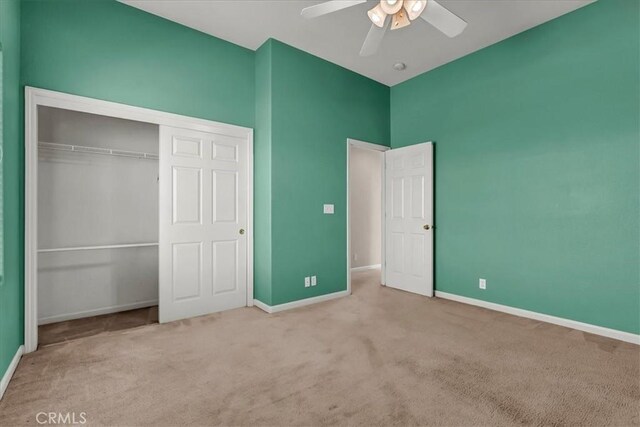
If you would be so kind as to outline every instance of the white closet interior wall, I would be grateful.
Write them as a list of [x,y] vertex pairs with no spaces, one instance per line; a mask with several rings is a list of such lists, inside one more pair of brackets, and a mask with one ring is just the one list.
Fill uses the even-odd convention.
[[[38,171],[38,240],[39,250],[158,242],[158,163],[156,159],[78,152],[40,148]],[[41,324],[119,311],[158,304],[158,246],[128,248],[47,252],[38,253],[38,319]],[[47,107],[38,107],[38,139],[41,147],[51,144],[60,144],[140,152],[157,156],[159,147],[159,127],[155,125]]]

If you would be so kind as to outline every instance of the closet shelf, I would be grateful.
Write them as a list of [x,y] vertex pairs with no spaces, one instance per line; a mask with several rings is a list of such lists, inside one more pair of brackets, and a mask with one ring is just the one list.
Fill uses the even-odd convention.
[[148,247],[159,246],[159,243],[140,243],[136,244],[126,244],[112,245],[92,246],[76,247],[60,248],[42,249],[38,249],[38,253],[62,252],[73,251],[99,250],[108,249],[132,248],[143,247]]
[[93,147],[45,142],[40,141],[37,146],[41,149],[74,152],[92,154],[110,155],[113,156],[138,158],[141,159],[157,160],[160,158],[157,154],[123,150]]

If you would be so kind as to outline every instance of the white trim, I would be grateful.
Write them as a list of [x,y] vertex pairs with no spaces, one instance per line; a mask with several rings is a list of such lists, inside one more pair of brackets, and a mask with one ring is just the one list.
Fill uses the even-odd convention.
[[38,248],[37,237],[38,213],[37,198],[38,167],[37,130],[37,108],[38,104],[37,93],[26,86],[25,91],[25,134],[24,138],[25,152],[25,259],[24,336],[25,353],[36,351],[38,342],[37,285],[38,257],[37,252]]
[[247,239],[247,286],[246,305],[249,307],[253,306],[254,300],[254,244],[253,240],[254,236],[253,229],[254,226],[253,213],[254,208],[253,203],[254,194],[253,190],[254,180],[254,154],[253,150],[254,144],[254,131],[251,129],[247,138],[247,186],[247,225],[246,229]]
[[183,128],[212,133],[221,133],[247,139],[248,172],[247,263],[247,307],[253,304],[253,193],[253,130],[249,128],[128,105],[31,87],[25,87],[25,288],[24,351],[28,353],[36,350],[38,337],[37,298],[37,189],[38,171],[37,110],[38,106],[52,107],[154,124]]
[[327,301],[342,297],[349,296],[350,292],[346,290],[318,296],[273,306],[270,306],[258,300],[254,300],[254,305],[268,313],[275,313],[296,308]]
[[254,299],[254,306],[268,313],[272,313],[272,307],[256,299]]
[[213,132],[222,131],[227,135],[245,138],[252,132],[251,128],[176,114],[118,103],[42,89],[26,86],[25,91],[25,103],[27,99],[33,106],[45,106],[72,110],[112,117],[138,121],[148,123],[190,129],[205,132]]
[[24,345],[20,345],[17,350],[12,360],[2,378],[0,382],[0,400],[1,400],[17,367],[21,358],[24,353]]
[[356,272],[369,270],[382,268],[381,267],[381,264],[375,264],[373,265],[372,265],[356,267],[351,268],[350,272]]
[[435,296],[441,298],[472,305],[513,315],[518,316],[553,324],[615,339],[635,344],[640,345],[640,335],[612,329],[563,318],[499,304],[480,300],[439,291],[435,291]]
[[[346,208],[347,242],[346,241],[347,257],[347,292],[351,295],[351,272],[354,271],[351,267],[351,235],[350,212],[350,153],[351,147],[354,147],[382,152],[383,153],[391,149],[391,147],[362,141],[354,139],[348,138],[346,146],[347,151],[346,162],[347,176],[346,183],[346,195],[347,193]],[[385,228],[385,205],[386,201],[385,174],[385,162],[383,158],[381,162],[381,231],[381,281],[382,286],[386,283],[385,260],[386,255]]]
[[148,307],[158,305],[158,299],[154,300],[151,300],[119,305],[110,306],[97,309],[83,311],[72,313],[67,313],[38,319],[38,324],[42,325],[76,319],[82,318],[102,315]]
[[391,150],[391,147],[379,144],[362,141],[350,138],[348,138],[347,141],[349,145],[359,148],[366,149],[383,152]]

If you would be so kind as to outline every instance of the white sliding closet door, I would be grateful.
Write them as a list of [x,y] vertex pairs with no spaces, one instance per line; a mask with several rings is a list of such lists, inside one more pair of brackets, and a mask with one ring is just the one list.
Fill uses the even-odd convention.
[[245,306],[247,291],[247,243],[245,230],[247,225],[247,140],[225,135],[161,126],[160,133],[160,218],[159,250],[160,264],[159,313],[160,323]]
[[434,292],[433,285],[433,147],[430,142],[411,146],[385,151],[385,183],[386,187],[385,228],[386,286],[432,297]]

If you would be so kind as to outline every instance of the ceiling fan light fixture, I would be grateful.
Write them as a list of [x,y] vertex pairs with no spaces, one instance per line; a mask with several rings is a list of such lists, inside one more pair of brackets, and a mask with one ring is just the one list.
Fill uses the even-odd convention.
[[402,9],[403,5],[403,0],[380,0],[380,6],[385,13],[389,15],[392,15],[398,12]]
[[381,28],[383,27],[387,14],[385,13],[380,4],[379,4],[367,12],[368,15],[372,23],[377,26]]
[[426,7],[427,3],[427,0],[405,0],[403,4],[408,16],[410,20],[414,20],[420,16]]
[[391,26],[391,30],[394,30],[402,28],[407,26],[411,23],[404,10],[400,10],[395,14],[393,16]]

